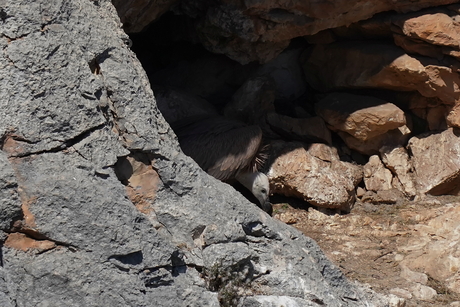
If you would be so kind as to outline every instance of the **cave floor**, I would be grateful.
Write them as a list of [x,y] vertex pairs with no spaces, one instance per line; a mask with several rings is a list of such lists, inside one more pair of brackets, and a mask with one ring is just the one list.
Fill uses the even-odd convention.
[[[450,303],[460,301],[460,294],[450,291],[445,282],[438,280],[427,274],[428,280],[424,285],[436,290],[437,295],[430,299],[421,299],[412,294],[417,283],[401,275],[402,267],[418,255],[427,253],[427,241],[450,238],[437,238],[429,229],[430,222],[445,215],[449,215],[453,208],[460,207],[460,197],[444,196],[428,198],[420,201],[408,201],[403,203],[390,205],[384,204],[375,205],[357,202],[349,214],[338,214],[332,210],[309,207],[300,201],[275,198],[272,201],[274,209],[273,217],[292,225],[317,242],[330,260],[336,264],[349,279],[367,285],[376,292],[384,294],[396,293],[405,296],[406,307],[419,306],[458,306]],[[420,267],[411,271],[426,273],[423,265],[429,266],[433,264],[421,262]],[[452,240],[459,240],[453,236]]]

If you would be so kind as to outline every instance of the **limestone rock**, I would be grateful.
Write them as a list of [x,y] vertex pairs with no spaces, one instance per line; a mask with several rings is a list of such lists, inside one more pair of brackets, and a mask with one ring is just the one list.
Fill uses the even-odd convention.
[[317,114],[323,118],[335,130],[339,130],[347,133],[359,140],[365,141],[407,124],[403,111],[393,104],[373,97],[355,95],[343,93],[334,93],[328,95],[315,105]]
[[406,305],[405,299],[400,297],[398,297],[394,295],[390,295],[390,299],[389,304],[390,307],[405,307]]
[[301,143],[294,142],[288,143],[281,142],[271,143],[270,168],[268,174],[271,185],[271,193],[275,193],[299,198],[319,207],[332,208],[336,208],[348,210],[355,198],[355,188],[362,178],[362,171],[359,166],[340,161],[337,152],[333,148],[323,144],[315,143],[308,146]]
[[390,293],[399,297],[407,299],[411,299],[412,298],[412,294],[408,291],[404,289],[398,288],[394,288],[390,290]]
[[422,13],[414,13],[401,16],[393,19],[393,24],[399,26],[402,32],[407,37],[419,41],[427,42],[431,45],[442,46],[459,49],[458,41],[460,40],[460,26],[456,20],[447,14],[449,12],[437,12],[433,10],[434,12],[427,13],[426,11]]
[[412,164],[414,168],[417,189],[422,193],[426,193],[434,195],[451,194],[455,194],[459,192],[460,173],[460,140],[455,129],[451,128],[441,133],[424,136],[414,137],[409,140],[408,148],[412,154]]
[[362,196],[361,201],[365,203],[380,204],[396,204],[399,202],[403,201],[405,198],[403,193],[398,190],[393,188],[394,189],[384,190],[380,190],[376,192],[370,191],[368,191]]
[[381,0],[373,1],[340,1],[333,4],[323,1],[318,1],[313,3],[298,1],[247,1],[243,3],[236,1],[217,1],[212,7],[207,8],[195,3],[182,2],[175,10],[176,13],[192,16],[199,16],[197,30],[204,46],[213,52],[226,54],[231,58],[244,64],[254,61],[265,63],[274,58],[286,48],[292,38],[314,34],[325,29],[339,27],[370,18],[377,13],[389,11],[405,12],[414,11],[427,7],[455,3],[455,0],[427,0],[415,2],[390,2]]
[[[226,184],[216,180],[200,170],[192,160],[181,153],[174,135],[158,109],[146,74],[137,58],[125,43],[126,37],[111,1],[24,0],[5,3],[1,7],[0,38],[0,123],[1,205],[0,224],[3,229],[15,226],[7,232],[0,231],[0,306],[9,306],[76,306],[220,306],[218,289],[211,288],[212,274],[205,274],[222,263],[238,271],[238,263],[232,263],[232,256],[243,265],[242,272],[253,272],[257,278],[248,278],[249,285],[260,295],[305,299],[311,293],[327,306],[362,306],[374,304],[370,296],[348,280],[326,257],[315,242],[296,230],[270,217]],[[117,176],[119,164],[124,158],[132,169]],[[139,155],[148,160],[130,159]],[[211,245],[202,245],[203,237]],[[23,211],[17,216],[19,203]],[[139,193],[128,193],[129,188]],[[221,228],[212,232],[215,225]],[[244,293],[253,297],[256,293]]]
[[414,297],[420,300],[425,301],[429,301],[433,299],[437,294],[436,290],[430,287],[420,284],[416,284],[410,289]]
[[8,160],[6,155],[0,151],[0,217],[0,230],[9,230],[13,226],[12,223],[20,218],[22,214],[21,206],[21,202],[18,195],[17,190],[18,187],[14,172]]
[[415,272],[411,270],[407,267],[403,265],[401,265],[401,277],[409,281],[417,283],[424,285],[426,285],[428,281],[428,277],[425,273]]
[[304,54],[303,66],[308,82],[315,88],[322,91],[331,91],[343,88],[378,88],[399,91],[417,91],[427,97],[437,97],[446,104],[455,104],[460,98],[460,86],[446,86],[446,84],[460,84],[460,78],[454,66],[448,65],[441,65],[436,61],[431,61],[406,54],[404,50],[389,43],[365,41],[358,41],[351,43],[346,41],[333,43],[328,45],[317,45],[313,47]]
[[[421,270],[434,279],[441,282],[450,290],[456,293],[460,293],[459,281],[460,273],[457,268],[460,266],[460,257],[459,253],[460,247],[460,237],[458,219],[460,216],[460,208],[459,203],[454,203],[437,212],[427,212],[426,215],[432,214],[435,218],[431,218],[416,229],[420,234],[420,237],[411,244],[413,252],[400,263],[412,270]],[[432,291],[425,289],[424,293],[431,293]],[[431,210],[436,211],[436,209]]]
[[380,135],[365,141],[360,140],[355,138],[347,133],[339,131],[338,134],[349,148],[355,150],[360,153],[367,155],[371,155],[378,154],[380,149],[385,146],[390,147],[404,146],[407,142],[411,135],[410,129],[406,126],[403,126],[396,129],[392,130]]
[[390,170],[386,169],[380,159],[377,155],[374,155],[369,158],[369,162],[364,166],[364,182],[367,190],[370,191],[391,190],[392,186],[392,180],[393,176]]
[[320,117],[300,118],[294,118],[274,113],[269,113],[267,116],[267,121],[273,131],[292,140],[320,142],[323,142],[327,144],[332,145],[331,134],[324,121]]
[[459,128],[460,126],[460,104],[456,104],[449,109],[451,110],[448,110],[448,114],[446,118],[447,124],[450,127],[455,127]]
[[388,169],[392,171],[395,176],[402,186],[402,192],[411,197],[416,195],[415,181],[412,164],[409,157],[408,153],[404,147],[398,146],[400,147],[382,147],[380,150],[380,154],[383,162]]

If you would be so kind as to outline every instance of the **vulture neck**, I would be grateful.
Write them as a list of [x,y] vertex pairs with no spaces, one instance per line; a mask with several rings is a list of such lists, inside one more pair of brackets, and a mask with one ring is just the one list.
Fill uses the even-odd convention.
[[254,196],[258,199],[262,207],[263,207],[268,200],[268,196],[269,186],[268,179],[265,174],[258,172],[241,172],[234,177],[239,182],[250,191],[251,191]]
[[235,176],[235,179],[239,182],[250,191],[252,192],[254,183],[257,177],[261,175],[263,173],[256,172],[252,173],[246,172],[241,172]]

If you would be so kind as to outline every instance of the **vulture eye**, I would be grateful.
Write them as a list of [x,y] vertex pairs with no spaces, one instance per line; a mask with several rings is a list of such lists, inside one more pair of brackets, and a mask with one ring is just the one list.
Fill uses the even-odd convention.
[[264,195],[265,194],[267,193],[266,189],[262,189],[261,191]]

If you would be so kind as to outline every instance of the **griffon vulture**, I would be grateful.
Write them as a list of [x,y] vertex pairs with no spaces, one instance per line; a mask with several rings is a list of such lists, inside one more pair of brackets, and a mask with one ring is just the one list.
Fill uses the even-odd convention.
[[234,180],[238,181],[254,195],[260,203],[260,207],[271,215],[272,207],[269,201],[269,181],[265,174],[258,172],[258,168],[262,165],[264,158],[262,151],[262,132],[259,126],[249,126],[243,123],[221,117],[195,117],[182,120],[172,124],[172,127],[178,137],[183,152],[195,160],[199,166],[209,174],[217,179],[227,182]]

